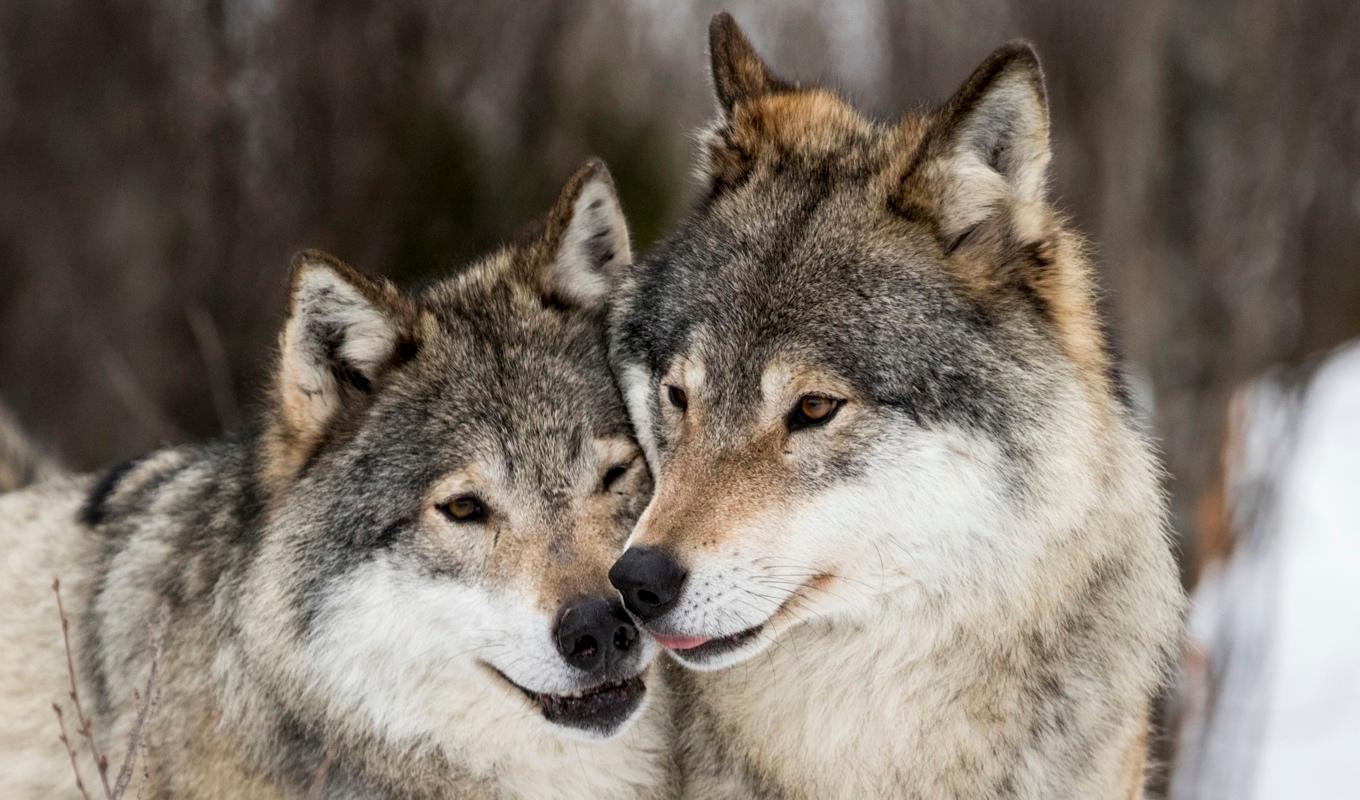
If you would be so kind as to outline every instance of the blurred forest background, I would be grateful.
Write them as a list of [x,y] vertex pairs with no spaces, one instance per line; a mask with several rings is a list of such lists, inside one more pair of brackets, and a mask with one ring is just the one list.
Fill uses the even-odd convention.
[[[1054,123],[1053,195],[1094,243],[1111,314],[1139,396],[1165,454],[1187,586],[1232,559],[1248,516],[1233,489],[1249,393],[1262,382],[1303,397],[1315,364],[1360,331],[1360,7],[1354,0],[1150,0],[1138,3],[1003,0],[683,3],[648,2],[327,2],[323,0],[20,0],[0,6],[0,394],[31,430],[68,464],[87,470],[171,442],[208,437],[239,424],[260,392],[282,314],[288,260],[301,247],[319,247],[408,283],[443,274],[506,239],[548,204],[563,180],[586,155],[604,156],[614,173],[640,250],[661,236],[694,194],[691,133],[712,114],[705,47],[707,19],[720,7],[732,11],[776,70],[789,79],[835,86],[884,118],[945,97],[992,48],[1017,35],[1034,41],[1045,63]],[[1197,679],[1170,708],[1172,741],[1189,713],[1195,741],[1211,741],[1223,668],[1204,642]],[[1215,786],[1205,745],[1176,757],[1180,797],[1248,796]]]

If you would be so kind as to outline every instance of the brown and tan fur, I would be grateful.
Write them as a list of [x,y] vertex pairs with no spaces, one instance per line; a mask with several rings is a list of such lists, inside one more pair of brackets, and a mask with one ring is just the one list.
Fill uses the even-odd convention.
[[[1142,791],[1149,707],[1177,641],[1183,599],[1168,544],[1159,466],[1123,394],[1096,310],[1094,279],[1080,242],[1046,198],[1049,126],[1042,76],[1033,50],[1020,43],[997,50],[941,107],[887,124],[868,119],[826,89],[799,87],[774,75],[726,14],[711,29],[714,82],[722,114],[706,135],[702,171],[710,193],[670,239],[623,276],[611,317],[612,359],[658,485],[629,543],[631,550],[665,553],[685,577],[674,600],[635,610],[663,643],[674,638],[682,755],[688,797],[1138,798]],[[807,396],[839,402],[829,422],[806,426],[793,416]]]
[[[558,616],[575,598],[613,596],[605,574],[651,488],[606,360],[602,307],[609,273],[630,261],[627,234],[608,172],[592,161],[568,183],[546,223],[524,240],[419,291],[405,292],[320,253],[297,258],[273,383],[256,426],[222,441],[160,450],[92,478],[59,477],[0,498],[0,796],[16,798],[74,796],[74,783],[49,705],[65,700],[67,674],[50,580],[60,576],[70,617],[80,690],[100,743],[118,766],[150,665],[149,630],[163,606],[169,612],[157,708],[146,733],[150,798],[303,798],[323,774],[326,798],[654,798],[672,792],[666,689],[650,662],[656,647],[641,636],[618,645],[619,658],[598,668],[568,662],[554,638]],[[616,705],[608,718],[589,707],[567,725],[533,695],[574,699],[615,684],[636,686],[645,678],[644,704]],[[459,521],[450,508],[457,499],[476,498],[484,512]]]

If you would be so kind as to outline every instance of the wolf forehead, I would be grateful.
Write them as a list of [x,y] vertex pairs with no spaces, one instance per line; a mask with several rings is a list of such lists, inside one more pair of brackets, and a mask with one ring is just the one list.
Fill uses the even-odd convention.
[[701,361],[705,383],[714,396],[740,404],[754,401],[768,371],[779,365],[849,383],[864,399],[901,410],[918,420],[945,420],[996,429],[1015,411],[1004,387],[1020,382],[1019,365],[1051,351],[1052,343],[1022,315],[964,292],[936,263],[939,247],[930,234],[866,202],[863,186],[853,176],[829,176],[820,186],[790,175],[768,175],[757,185],[733,191],[751,196],[716,202],[692,218],[681,231],[638,265],[618,294],[614,314],[614,358],[621,366],[640,365],[655,379],[667,378],[681,361]]
[[602,322],[581,311],[546,308],[539,298],[513,282],[484,282],[472,274],[438,283],[417,295],[416,354],[405,370],[395,376],[379,401],[381,418],[406,441],[418,436],[428,438],[430,446],[459,451],[468,460],[488,455],[494,445],[500,457],[529,456],[541,450],[581,447],[586,439],[629,437],[627,416],[608,369]]
[[423,344],[430,350],[420,377],[443,382],[454,403],[474,398],[482,404],[553,418],[559,417],[591,422],[616,418],[621,411],[607,365],[602,321],[583,312],[552,309],[513,283],[471,289],[440,285],[423,293],[421,301],[431,317]]

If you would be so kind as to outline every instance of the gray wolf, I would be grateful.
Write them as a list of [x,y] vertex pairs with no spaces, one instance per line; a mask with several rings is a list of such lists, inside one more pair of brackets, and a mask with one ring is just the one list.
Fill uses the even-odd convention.
[[149,734],[151,797],[306,797],[323,768],[325,797],[649,797],[670,784],[664,690],[649,667],[657,647],[635,629],[607,581],[607,571],[650,492],[650,479],[607,364],[603,305],[611,274],[631,260],[627,233],[609,174],[593,161],[574,176],[536,233],[421,291],[406,292],[315,251],[296,258],[272,388],[257,426],[223,441],[161,450],[94,477],[60,477],[0,498],[5,557],[0,572],[0,697],[0,781],[8,798],[75,794],[49,705],[64,698],[66,674],[49,582],[59,575],[72,620],[81,686],[105,749],[117,752],[131,725],[133,694],[148,672],[147,627],[168,607],[160,700]]
[[677,661],[681,763],[690,797],[968,797],[1141,797],[1150,707],[1180,636],[1183,596],[1169,546],[1160,468],[1125,399],[1097,312],[1092,272],[1078,238],[1048,200],[1049,120],[1040,63],[1028,44],[1012,43],[991,54],[943,106],[889,123],[869,120],[828,89],[798,86],[774,75],[728,15],[717,16],[710,31],[713,80],[721,115],[703,137],[705,197],[671,237],[621,277],[611,309],[611,358],[657,486],[611,576],[629,608]]

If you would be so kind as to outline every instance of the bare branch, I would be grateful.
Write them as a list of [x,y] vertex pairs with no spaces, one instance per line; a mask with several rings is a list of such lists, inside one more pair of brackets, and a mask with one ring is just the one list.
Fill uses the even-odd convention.
[[161,604],[158,622],[151,628],[151,663],[145,689],[138,699],[138,712],[134,726],[128,735],[126,753],[111,795],[111,800],[122,800],[133,775],[139,749],[144,743],[143,739],[145,726],[157,703],[159,689],[158,680],[164,638],[169,622],[169,610],[167,604]]
[[145,791],[150,783],[151,779],[149,764],[150,759],[145,736],[140,743],[139,747],[141,754],[141,758],[143,770],[143,783],[138,787],[137,800],[142,800]]
[[64,721],[64,716],[61,708],[56,702],[51,706],[56,715],[60,729],[59,740],[63,745],[69,757],[77,788],[83,800],[91,800],[85,786],[78,766],[76,753],[69,739]]
[[[69,687],[69,697],[76,713],[78,725],[77,731],[86,741],[100,777],[106,798],[113,799],[107,778],[108,761],[99,749],[94,736],[92,722],[85,713],[79,696],[77,675],[69,635],[69,619],[65,611],[61,596],[59,578],[53,577],[52,587],[58,607],[67,664]],[[58,707],[58,719],[62,721],[63,735],[65,737],[64,720]]]

